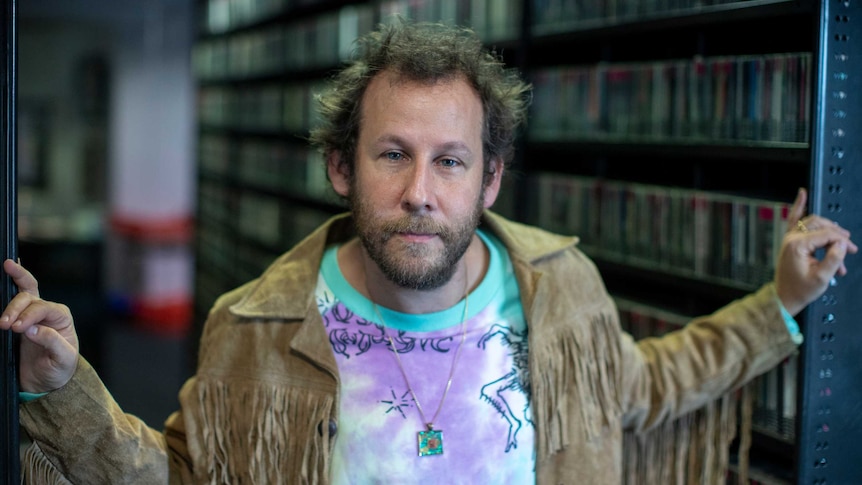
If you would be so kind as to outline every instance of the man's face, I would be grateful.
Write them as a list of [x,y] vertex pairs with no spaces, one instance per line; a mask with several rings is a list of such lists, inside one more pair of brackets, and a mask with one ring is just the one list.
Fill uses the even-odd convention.
[[461,78],[430,84],[403,81],[385,71],[373,79],[364,94],[353,178],[329,171],[336,191],[348,197],[353,211],[359,237],[370,257],[390,280],[403,287],[414,289],[434,289],[448,282],[474,235],[482,210],[492,204],[499,188],[499,172],[485,190],[482,186],[483,168],[482,137],[483,111],[480,99],[471,86]]

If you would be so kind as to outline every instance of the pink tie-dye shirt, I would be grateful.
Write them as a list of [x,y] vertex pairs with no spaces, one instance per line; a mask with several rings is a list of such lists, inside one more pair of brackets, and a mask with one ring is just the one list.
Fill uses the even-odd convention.
[[[373,305],[346,282],[337,265],[336,247],[329,248],[324,258],[317,287],[317,302],[335,354],[341,379],[341,401],[331,469],[334,484],[402,484],[419,483],[474,484],[535,483],[535,452],[527,360],[527,329],[512,268],[506,252],[499,241],[480,230],[480,237],[491,252],[490,267],[480,286],[468,296],[466,321],[462,324],[465,300],[446,310],[424,315],[405,314],[379,307],[386,324],[385,331]],[[433,429],[442,431],[443,453],[419,457],[418,433],[426,429],[419,407],[411,395],[388,339],[390,334],[426,419],[433,420]],[[445,401],[437,413],[464,330],[466,336]]]

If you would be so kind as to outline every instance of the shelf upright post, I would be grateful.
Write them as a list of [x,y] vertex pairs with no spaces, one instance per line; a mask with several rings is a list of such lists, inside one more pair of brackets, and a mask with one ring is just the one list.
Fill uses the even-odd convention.
[[[17,135],[16,112],[17,82],[17,24],[15,0],[4,0],[0,16],[0,56],[3,60],[4,65],[0,74],[0,133],[0,156],[4,171],[0,184],[0,198],[4,205],[0,213],[0,228],[3,232],[3,259],[17,259],[17,185],[16,170],[17,158],[16,139]],[[2,414],[0,421],[0,483],[7,485],[19,485],[20,463],[18,407],[17,337],[10,331],[0,331],[0,357],[3,367],[0,383],[0,407]],[[2,283],[2,299],[0,307],[5,308],[17,290],[9,277],[0,271]]]
[[[862,434],[862,422],[859,418],[862,411],[862,368],[859,364],[859,352],[862,347],[862,329],[859,316],[862,312],[862,255],[850,255],[845,262],[850,274],[836,280],[823,296],[808,307],[803,322],[805,341],[802,347],[797,427],[797,483],[808,485],[859,483],[862,478],[862,462],[859,458],[859,438]],[[862,130],[862,2],[845,0],[821,0],[819,16],[819,35],[815,53],[814,102],[812,118],[810,212],[828,217],[850,230],[857,244],[862,242],[862,143],[858,135]]]

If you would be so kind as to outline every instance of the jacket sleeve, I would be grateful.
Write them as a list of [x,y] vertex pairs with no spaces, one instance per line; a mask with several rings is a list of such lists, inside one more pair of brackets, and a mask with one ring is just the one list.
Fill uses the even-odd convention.
[[182,421],[177,412],[167,421],[165,433],[149,427],[137,417],[124,413],[112,397],[94,370],[85,359],[79,358],[77,371],[67,385],[36,400],[20,404],[20,423],[32,442],[28,451],[23,457],[22,472],[24,483],[83,483],[162,484],[179,482],[190,475]]
[[635,342],[625,333],[622,338],[621,353],[623,359],[622,398],[623,426],[641,432],[670,419],[674,419],[707,404],[776,366],[796,349],[783,317],[773,284],[768,284],[756,292],[729,304],[710,315],[696,319],[681,329],[657,338],[648,338]]

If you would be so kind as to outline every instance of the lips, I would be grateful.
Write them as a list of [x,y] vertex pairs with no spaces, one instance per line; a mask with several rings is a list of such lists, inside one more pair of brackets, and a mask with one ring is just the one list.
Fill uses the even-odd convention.
[[437,237],[436,233],[416,233],[408,232],[410,233],[401,232],[397,233],[399,237],[406,241],[411,242],[426,242]]

